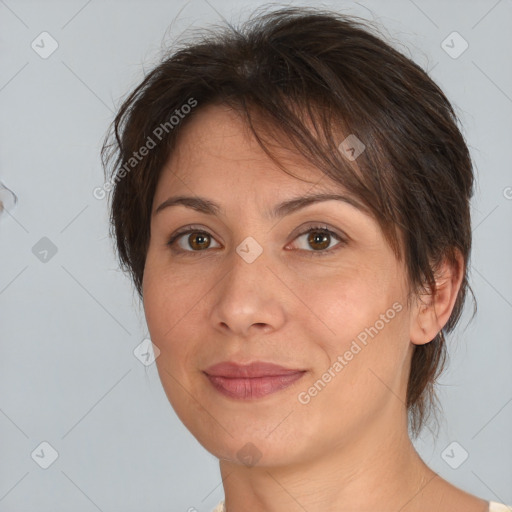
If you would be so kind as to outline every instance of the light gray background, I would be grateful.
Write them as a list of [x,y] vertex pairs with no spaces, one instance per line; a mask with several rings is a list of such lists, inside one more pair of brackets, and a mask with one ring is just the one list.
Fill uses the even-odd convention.
[[[0,0],[0,179],[19,196],[17,208],[0,220],[0,440],[0,511],[126,511],[210,511],[223,496],[217,460],[197,443],[176,417],[163,392],[154,364],[146,368],[132,352],[147,335],[143,314],[128,279],[120,272],[108,236],[106,201],[93,198],[92,189],[103,184],[98,150],[118,102],[156,62],[162,46],[188,27],[241,18],[262,2],[210,0],[174,1],[46,1]],[[440,394],[446,415],[437,442],[427,430],[415,445],[430,466],[448,480],[483,498],[512,504],[512,270],[512,175],[511,171],[512,99],[512,1],[453,1],[397,0],[382,2],[326,2],[321,4],[378,21],[404,46],[400,48],[429,71],[456,106],[475,162],[478,185],[473,203],[474,241],[471,280],[479,305],[479,315],[466,329],[471,303],[456,334],[450,338],[451,365],[441,379]],[[43,60],[30,46],[43,30],[49,32],[60,46],[51,56]],[[464,53],[454,60],[440,45],[455,30],[470,44]],[[58,459],[44,470],[30,456],[44,440],[58,452]],[[448,465],[441,454],[454,440],[470,455],[456,470]],[[32,249],[45,236],[58,248],[56,254],[43,263]],[[451,458],[461,457],[462,449],[456,446]]]

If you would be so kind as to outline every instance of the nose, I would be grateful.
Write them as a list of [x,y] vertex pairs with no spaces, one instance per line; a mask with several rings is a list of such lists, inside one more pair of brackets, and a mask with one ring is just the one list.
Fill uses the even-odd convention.
[[285,322],[286,316],[285,307],[286,291],[280,281],[276,276],[276,270],[266,256],[265,251],[253,261],[247,260],[234,251],[232,257],[228,263],[230,267],[228,273],[215,288],[215,296],[211,310],[210,319],[215,329],[221,330],[223,334],[231,334],[238,337],[248,338],[252,335],[260,335],[272,332],[281,328]]

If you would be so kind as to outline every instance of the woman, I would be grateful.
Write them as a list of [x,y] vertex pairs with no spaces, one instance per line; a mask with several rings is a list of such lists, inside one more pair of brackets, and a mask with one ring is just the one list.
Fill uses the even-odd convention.
[[456,327],[468,289],[467,271],[471,245],[470,199],[473,192],[472,162],[453,110],[443,93],[419,67],[371,32],[361,20],[318,9],[288,8],[255,17],[241,29],[221,29],[181,46],[152,71],[121,106],[103,151],[105,169],[112,168],[111,226],[122,268],[129,272],[143,303],[152,343],[158,348],[157,367],[164,390],[175,412],[200,443],[220,460],[225,496],[216,511],[377,511],[497,512],[508,508],[462,491],[437,475],[421,460],[411,441],[425,425],[435,400],[433,385],[445,362],[445,333]]

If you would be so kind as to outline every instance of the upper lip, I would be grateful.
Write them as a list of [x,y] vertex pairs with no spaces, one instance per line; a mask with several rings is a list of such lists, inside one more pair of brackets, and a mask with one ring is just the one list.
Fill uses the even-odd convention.
[[306,370],[286,368],[282,366],[267,362],[259,361],[244,365],[229,361],[225,361],[211,366],[204,370],[205,373],[212,376],[218,376],[230,378],[253,378],[269,376],[278,376],[301,372]]

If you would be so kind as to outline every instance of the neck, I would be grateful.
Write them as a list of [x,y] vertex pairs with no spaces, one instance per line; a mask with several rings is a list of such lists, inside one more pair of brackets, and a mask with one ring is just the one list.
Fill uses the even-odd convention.
[[406,420],[402,421],[401,428],[397,428],[396,419],[384,429],[382,424],[354,437],[347,443],[330,449],[300,464],[247,467],[227,460],[220,460],[220,468],[224,485],[226,512],[241,512],[245,510],[264,510],[268,512],[286,511],[331,512],[397,512],[414,512],[422,510],[430,481],[435,481],[437,475],[426,466],[414,448],[407,432]]

